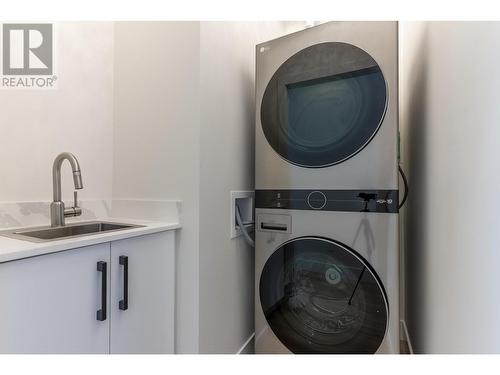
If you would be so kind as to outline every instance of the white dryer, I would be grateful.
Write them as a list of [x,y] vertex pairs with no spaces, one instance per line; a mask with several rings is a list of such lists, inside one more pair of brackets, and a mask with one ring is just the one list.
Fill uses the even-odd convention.
[[256,172],[255,211],[256,215],[255,272],[255,347],[257,353],[399,353],[398,167],[397,22],[331,22],[257,45],[256,100]]
[[256,190],[278,189],[397,189],[398,107],[398,22],[330,22],[257,45],[256,54]]
[[335,212],[304,210],[257,209],[255,300],[255,353],[340,354],[399,353],[399,294],[398,219],[398,215],[367,212]]

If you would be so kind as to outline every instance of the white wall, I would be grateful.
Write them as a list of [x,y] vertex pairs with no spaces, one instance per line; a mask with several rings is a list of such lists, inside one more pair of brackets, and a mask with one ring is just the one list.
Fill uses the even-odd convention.
[[406,51],[403,62],[406,85],[402,109],[405,113],[402,123],[404,134],[403,142],[409,168],[411,189],[406,219],[407,241],[407,321],[414,348],[417,352],[438,353],[500,353],[500,305],[498,297],[498,268],[500,264],[500,253],[498,249],[498,214],[500,203],[495,193],[500,190],[500,174],[497,169],[500,162],[500,107],[498,101],[500,50],[498,46],[500,22],[431,22],[422,24],[404,24],[400,40]]
[[141,199],[182,199],[181,217],[182,227],[177,239],[176,270],[177,274],[176,297],[176,351],[183,353],[198,353],[198,316],[199,186],[200,182],[199,101],[199,22],[117,22],[115,26],[115,69],[114,112],[115,116],[114,145],[113,198],[118,199],[136,198]]
[[[57,43],[55,47],[57,66],[58,88],[53,90],[0,90],[0,127],[1,131],[0,144],[0,201],[52,201],[52,162],[59,152],[70,151],[76,155],[81,164],[84,188],[79,194],[82,199],[111,198],[112,188],[113,137],[113,24],[109,22],[68,22],[54,24],[54,31]],[[68,201],[72,200],[73,185],[68,166],[64,166],[63,175],[63,198]]]
[[254,251],[244,241],[242,237],[230,240],[230,190],[254,190],[254,126],[255,45],[304,27],[304,22],[202,22],[200,30],[201,42],[200,76],[201,82],[201,123],[200,214],[200,351],[206,353],[236,353],[253,332],[254,288]]

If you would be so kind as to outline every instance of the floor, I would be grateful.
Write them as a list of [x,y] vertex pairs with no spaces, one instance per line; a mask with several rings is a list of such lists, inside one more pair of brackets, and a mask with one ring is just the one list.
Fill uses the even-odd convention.
[[408,342],[407,344],[406,340],[400,340],[400,354],[411,354],[409,349]]

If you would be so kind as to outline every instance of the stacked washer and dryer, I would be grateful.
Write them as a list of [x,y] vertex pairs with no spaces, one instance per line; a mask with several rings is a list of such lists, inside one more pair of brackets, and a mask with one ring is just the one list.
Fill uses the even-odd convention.
[[257,45],[256,96],[256,171],[255,212],[256,216],[255,265],[255,353],[399,353],[398,152],[398,26],[396,22],[330,22]]

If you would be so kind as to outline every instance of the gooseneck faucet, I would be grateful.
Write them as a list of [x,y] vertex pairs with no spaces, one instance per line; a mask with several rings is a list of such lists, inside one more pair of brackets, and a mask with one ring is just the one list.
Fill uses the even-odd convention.
[[65,204],[62,200],[61,185],[61,168],[64,160],[68,160],[71,166],[73,175],[74,186],[76,190],[82,189],[83,187],[80,168],[78,161],[74,155],[67,152],[63,152],[56,157],[53,164],[53,201],[50,206],[51,214],[51,226],[53,227],[65,225],[65,217],[69,217],[80,216],[82,212],[80,207],[78,207],[77,191],[74,191],[74,206],[70,208],[65,208]]

